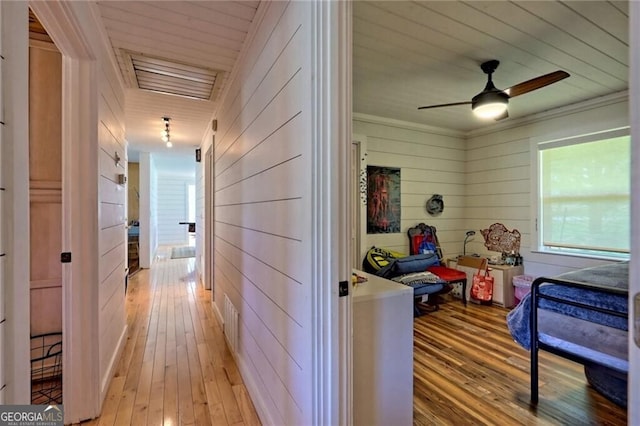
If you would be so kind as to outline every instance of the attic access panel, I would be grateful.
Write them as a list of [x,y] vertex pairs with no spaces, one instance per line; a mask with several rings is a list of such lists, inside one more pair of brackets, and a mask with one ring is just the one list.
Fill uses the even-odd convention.
[[133,86],[143,90],[201,100],[213,100],[217,91],[217,83],[221,80],[222,72],[196,66],[179,63],[160,58],[127,52],[123,52],[125,57],[129,59],[130,68]]

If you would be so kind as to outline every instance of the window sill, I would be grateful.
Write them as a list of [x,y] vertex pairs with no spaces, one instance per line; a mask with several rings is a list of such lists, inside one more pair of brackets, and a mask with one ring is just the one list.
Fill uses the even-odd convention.
[[627,261],[631,258],[629,254],[610,255],[603,254],[581,253],[577,253],[558,251],[554,250],[536,249],[538,250],[531,250],[531,253],[541,254],[543,255],[564,256],[578,258],[595,260],[618,261]]

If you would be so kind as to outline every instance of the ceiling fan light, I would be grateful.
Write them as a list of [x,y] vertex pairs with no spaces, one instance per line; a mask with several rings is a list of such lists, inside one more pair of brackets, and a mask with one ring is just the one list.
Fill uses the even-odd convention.
[[167,148],[171,148],[173,146],[172,142],[168,141],[167,140],[166,145]]
[[489,119],[498,117],[506,111],[507,107],[507,103],[499,102],[491,102],[478,105],[473,109],[474,114],[480,118]]
[[472,100],[472,109],[475,115],[481,118],[486,119],[496,118],[503,114],[507,109],[509,98],[507,94],[501,91],[488,89],[475,96]]

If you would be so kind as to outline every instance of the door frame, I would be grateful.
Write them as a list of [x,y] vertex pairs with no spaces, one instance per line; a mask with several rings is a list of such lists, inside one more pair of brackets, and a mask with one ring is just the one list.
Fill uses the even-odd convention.
[[28,17],[28,4],[23,2],[0,2],[2,10],[2,53],[4,57],[2,75],[4,113],[2,171],[4,194],[2,229],[4,239],[5,261],[5,313],[6,317],[4,337],[7,349],[3,346],[4,365],[12,367],[5,370],[6,387],[4,391],[5,404],[30,404],[30,331],[29,327],[30,307],[29,288],[23,284],[30,280],[30,269],[28,263],[22,260],[29,258],[29,229],[29,191],[28,90],[28,28],[26,24]]
[[[637,220],[631,220],[631,248],[629,294],[629,350],[628,405],[628,424],[640,424],[640,330],[637,322],[640,318],[640,225]],[[630,14],[629,30],[630,34],[630,86],[629,95],[630,101],[631,149],[632,165],[631,194],[631,218],[637,218],[640,213],[640,108],[640,54],[637,49],[640,44],[640,5],[634,1],[629,2]]]
[[[333,424],[349,425],[353,423],[352,335],[351,256],[350,184],[352,109],[352,2],[313,1],[311,5],[311,69],[314,76],[311,87],[312,189],[311,199],[312,219],[312,270],[311,293],[313,314],[312,337],[314,351],[312,361],[312,423],[316,425]],[[345,297],[338,297],[340,282],[345,282],[348,290]]]
[[62,250],[73,253],[72,263],[63,264],[63,372],[63,394],[65,410],[65,424],[99,416],[101,405],[101,387],[99,375],[99,332],[97,307],[99,303],[98,288],[91,283],[98,283],[98,204],[95,200],[98,188],[98,106],[97,89],[98,85],[96,56],[83,32],[81,22],[76,14],[72,3],[50,2],[33,2],[28,4],[42,23],[62,54],[62,160],[63,164],[62,189],[63,216],[62,233]]
[[208,290],[212,290],[211,297],[211,301],[214,302],[214,293],[213,288],[214,282],[213,277],[214,273],[213,270],[214,230],[214,174],[213,151],[214,143],[212,143],[205,152],[204,161],[205,171],[204,194],[205,213],[204,224],[204,228],[203,232],[205,237],[204,246],[205,247],[204,254],[204,269],[205,275],[204,284],[204,288]]
[[[358,252],[359,260],[362,260],[368,249],[367,244],[367,221],[366,217],[367,195],[367,150],[368,140],[366,135],[358,134],[353,134],[352,143],[358,145],[358,154],[360,158],[358,162],[359,166],[359,182],[358,187],[359,195],[358,199],[359,201],[358,220],[358,236],[359,250]],[[361,263],[360,261],[358,269],[361,269]],[[355,201],[355,197],[351,198]]]

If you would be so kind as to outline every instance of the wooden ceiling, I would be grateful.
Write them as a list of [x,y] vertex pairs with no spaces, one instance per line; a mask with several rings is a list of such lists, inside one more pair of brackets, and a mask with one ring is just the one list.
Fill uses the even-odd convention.
[[[129,88],[126,92],[126,136],[133,150],[148,151],[166,151],[159,135],[163,127],[161,116],[171,117],[171,140],[174,145],[173,152],[183,151],[193,155],[193,148],[199,146],[212,117],[217,99],[239,54],[260,1],[98,1],[98,7],[125,82]],[[139,89],[131,60],[131,56],[144,57],[168,61],[185,72],[200,69],[213,71],[215,77],[215,86],[210,100],[200,100],[162,94]],[[181,88],[188,92],[190,88]],[[197,90],[195,82],[193,90]]]
[[552,71],[565,70],[572,75],[566,80],[510,100],[509,110],[510,120],[554,108],[626,90],[629,70],[628,1],[413,1],[358,1],[353,4],[354,14],[353,25],[354,111],[463,131],[468,131],[494,124],[474,117],[469,105],[417,111],[417,106],[467,101],[484,88],[486,77],[479,65],[488,59],[498,59],[501,64],[492,77],[496,87],[503,89]]
[[[629,70],[628,1],[445,1],[353,1],[353,90],[354,112],[426,124],[465,132],[492,125],[494,121],[482,121],[474,117],[469,105],[418,111],[417,106],[466,101],[484,88],[486,77],[478,66],[488,59],[499,59],[500,65],[493,77],[496,86],[502,89],[552,71],[565,70],[572,76],[558,83],[512,99],[509,106],[510,120],[558,107],[626,90]],[[98,1],[98,7],[124,78],[128,84],[126,110],[127,137],[132,147],[143,150],[163,149],[159,137],[162,116],[172,116],[172,140],[176,146],[193,147],[199,145],[218,100],[215,95],[211,101],[193,100],[142,91],[131,83],[131,68],[127,60],[127,54],[138,54],[169,60],[179,64],[210,69],[219,72],[216,91],[222,92],[241,49],[260,1]]]

